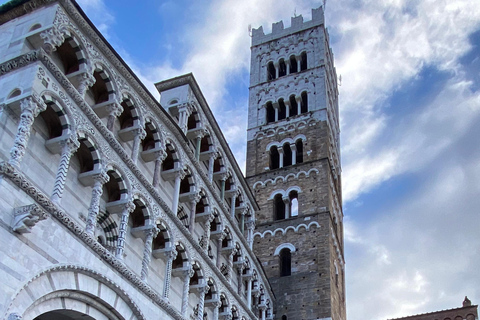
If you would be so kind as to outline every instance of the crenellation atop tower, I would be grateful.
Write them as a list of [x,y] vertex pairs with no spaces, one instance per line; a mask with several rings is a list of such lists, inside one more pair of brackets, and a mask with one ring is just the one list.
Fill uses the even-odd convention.
[[284,28],[283,20],[272,24],[272,32],[269,34],[265,34],[262,26],[256,29],[252,29],[252,46],[260,45],[260,44],[284,37],[284,36],[289,35],[309,29],[313,27],[318,26],[324,24],[324,14],[323,9],[324,8],[320,7],[316,9],[312,9],[312,20],[306,21],[303,20],[303,16],[299,15],[291,18],[291,26],[288,28]]

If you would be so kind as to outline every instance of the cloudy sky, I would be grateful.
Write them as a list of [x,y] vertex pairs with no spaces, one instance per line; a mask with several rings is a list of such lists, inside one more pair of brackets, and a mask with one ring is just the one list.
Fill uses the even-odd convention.
[[[328,0],[326,4],[326,21],[330,34],[337,72],[341,77],[340,102],[346,250],[348,320],[384,319],[461,306],[465,294],[477,305],[480,301],[480,1],[474,0]],[[249,45],[248,24],[270,32],[272,22],[283,20],[288,27],[291,15],[302,14],[307,21],[311,18],[310,9],[319,7],[324,1],[306,0],[179,0],[171,1],[143,0],[134,2],[130,0],[78,0],[82,7],[112,45],[154,93],[153,82],[193,71],[241,166],[245,165],[246,120],[248,89]]]

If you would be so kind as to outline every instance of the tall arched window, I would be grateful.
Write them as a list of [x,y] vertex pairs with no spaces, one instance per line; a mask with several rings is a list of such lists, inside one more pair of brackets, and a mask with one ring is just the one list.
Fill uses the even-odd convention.
[[270,149],[270,162],[269,166],[271,170],[274,169],[278,169],[279,167],[279,154],[278,150],[276,146],[272,146]]
[[291,95],[289,98],[290,106],[290,116],[294,116],[298,115],[298,107],[295,95]]
[[274,216],[275,220],[281,220],[285,219],[285,203],[284,203],[282,194],[276,194],[274,198]]
[[292,165],[292,151],[290,145],[290,143],[285,143],[283,146],[284,157],[283,155],[284,160],[283,165],[284,167]]
[[286,107],[284,101],[284,99],[280,99],[278,102],[279,106],[279,109],[278,120],[282,120],[286,118]]
[[308,99],[307,92],[305,91],[301,93],[302,103],[301,109],[301,113],[305,113],[308,112]]
[[275,79],[276,73],[276,71],[273,62],[269,62],[267,66],[267,80],[270,81]]
[[303,163],[303,142],[300,138],[299,140],[297,140],[295,144],[296,148],[296,163]]
[[297,61],[295,55],[292,55],[290,58],[290,73],[298,72],[297,65]]
[[289,276],[291,275],[291,253],[290,249],[286,248],[285,248],[280,251],[279,257],[280,261],[280,277]]
[[287,72],[286,68],[286,64],[284,60],[285,59],[281,59],[279,62],[279,77],[285,76]]
[[285,315],[283,315],[281,319],[283,320],[287,320],[287,316]]
[[275,122],[275,110],[272,103],[271,102],[267,102],[266,107],[266,117],[267,123]]
[[302,52],[301,55],[301,62],[300,66],[301,70],[299,71],[303,71],[307,69],[307,56],[306,52]]
[[298,216],[299,205],[298,202],[298,194],[296,191],[292,191],[290,195],[290,215],[293,217]]

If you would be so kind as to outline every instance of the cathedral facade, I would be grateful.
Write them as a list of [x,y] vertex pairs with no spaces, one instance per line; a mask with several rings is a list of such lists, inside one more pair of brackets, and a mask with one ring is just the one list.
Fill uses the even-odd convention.
[[250,101],[248,114],[247,179],[242,173],[193,75],[189,74],[156,83],[161,99],[157,101],[88,19],[74,0],[17,0],[0,7],[0,279],[0,318],[49,320],[62,319],[262,319],[306,319],[345,320],[345,295],[337,87],[333,58],[324,26],[322,9],[313,10],[311,22],[295,16],[289,29],[275,23],[271,34],[265,35],[261,28],[253,31]]

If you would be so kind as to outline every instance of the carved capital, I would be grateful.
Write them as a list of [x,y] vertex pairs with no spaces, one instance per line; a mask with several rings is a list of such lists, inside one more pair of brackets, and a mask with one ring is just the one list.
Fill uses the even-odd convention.
[[99,182],[102,185],[108,182],[110,178],[109,176],[106,172],[102,172],[93,176],[92,178],[95,182]]
[[78,149],[80,147],[80,143],[76,137],[74,137],[70,136],[70,137],[66,139],[61,141],[60,144],[62,148],[63,152],[71,155],[75,153]]
[[249,220],[245,223],[247,230],[253,230],[255,227],[255,221],[253,220]]
[[147,239],[149,237],[155,238],[158,234],[160,230],[154,225],[153,225],[149,228],[144,230],[146,238]]
[[40,33],[40,37],[44,40],[43,48],[47,53],[51,53],[56,50],[56,48],[62,44],[65,40],[63,33],[59,31],[56,27],[52,27],[52,28],[46,30]]
[[164,253],[165,257],[169,260],[174,260],[176,257],[178,253],[176,249],[172,249],[170,250],[164,251]]
[[105,107],[107,108],[106,109],[110,115],[116,117],[120,116],[123,112],[124,110],[120,103],[116,102],[114,102]]
[[142,140],[146,137],[146,133],[145,129],[141,128],[138,128],[133,131],[136,137],[138,137]]
[[27,233],[31,232],[31,230],[35,225],[39,221],[47,219],[48,213],[44,210],[37,204],[32,204],[25,206],[15,208],[13,221],[11,226],[13,231],[20,233]]
[[167,152],[163,149],[160,150],[155,152],[156,161],[157,160],[158,160],[162,162],[166,159],[167,155]]

